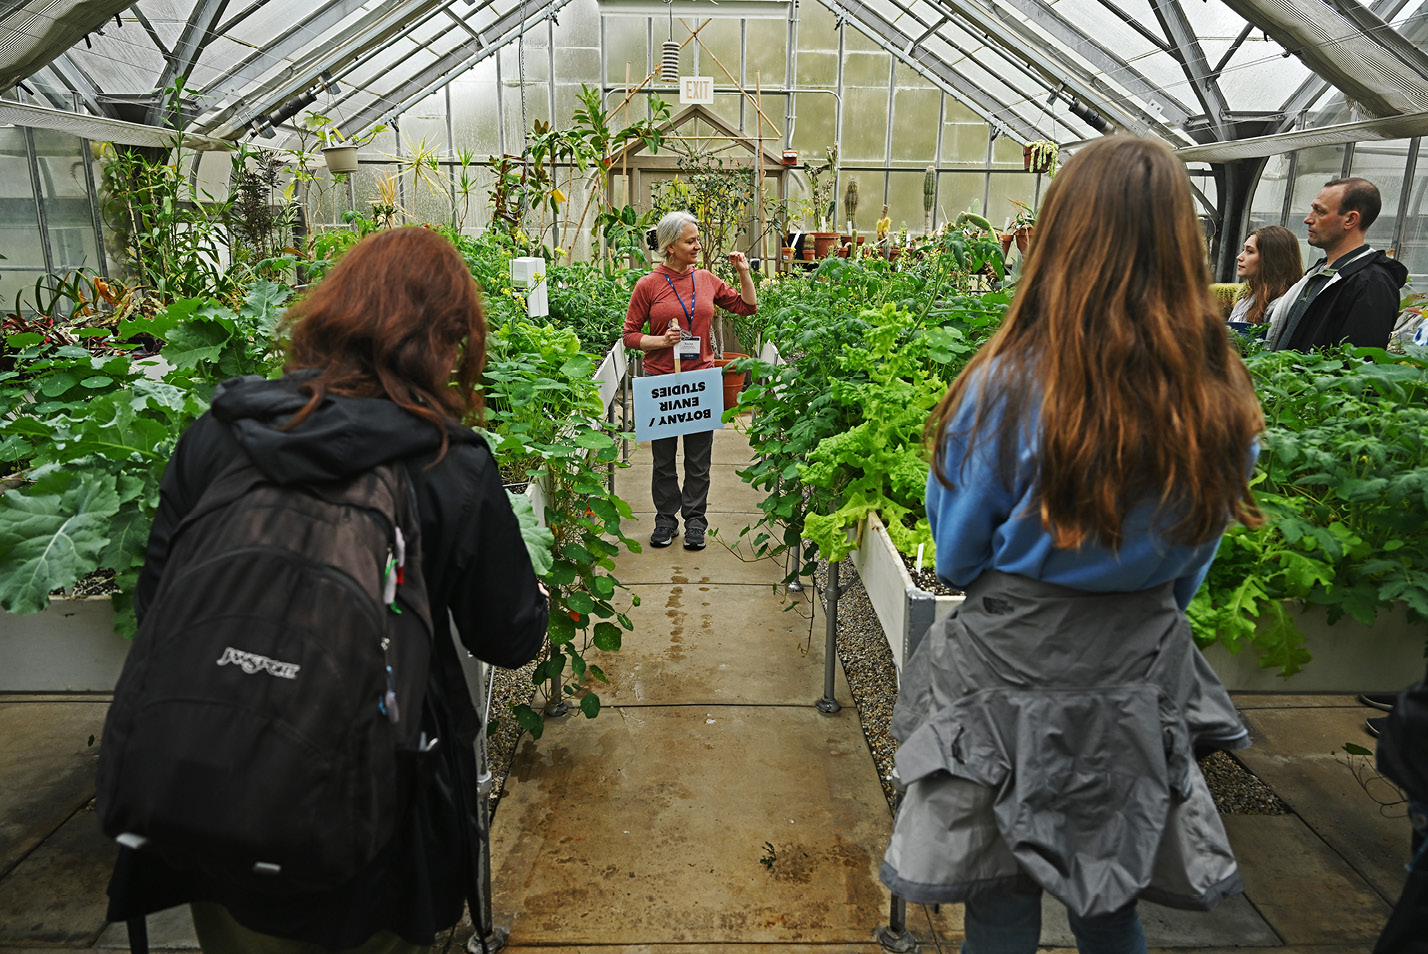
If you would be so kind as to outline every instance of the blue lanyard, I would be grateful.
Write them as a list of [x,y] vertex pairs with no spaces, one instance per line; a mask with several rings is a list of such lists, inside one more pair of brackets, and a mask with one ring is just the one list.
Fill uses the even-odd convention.
[[688,330],[692,333],[694,309],[697,305],[697,283],[694,279],[694,268],[690,270],[691,281],[691,301],[690,306],[686,308],[683,301],[668,274],[664,275],[667,283],[675,295],[680,304],[682,310],[686,316],[688,325]]

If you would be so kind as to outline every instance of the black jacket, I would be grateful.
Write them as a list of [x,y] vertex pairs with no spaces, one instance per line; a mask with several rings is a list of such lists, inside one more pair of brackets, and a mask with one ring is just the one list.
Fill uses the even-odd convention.
[[500,667],[517,668],[537,656],[545,637],[548,613],[490,450],[476,432],[452,422],[447,430],[450,447],[440,462],[426,469],[438,452],[441,438],[433,426],[381,398],[330,397],[299,426],[287,432],[275,428],[305,404],[297,375],[274,381],[244,377],[220,384],[210,410],[183,434],[161,482],[161,498],[135,597],[135,611],[141,618],[156,592],[166,564],[170,535],[213,479],[242,451],[279,484],[341,478],[390,460],[407,460],[420,508],[423,569],[430,599],[436,641],[428,692],[440,720],[439,737],[451,740],[425,798],[415,807],[408,830],[348,886],[331,892],[280,898],[246,892],[192,873],[173,870],[150,854],[122,849],[110,886],[109,920],[117,921],[195,900],[223,902],[241,924],[265,933],[335,947],[356,947],[378,930],[389,930],[416,944],[431,944],[435,933],[457,922],[470,875],[463,833],[475,810],[473,739],[480,723],[463,682],[446,608],[462,642],[475,656]]
[[1325,287],[1309,306],[1290,340],[1284,343],[1283,348],[1304,351],[1346,342],[1355,346],[1385,348],[1399,312],[1399,290],[1407,279],[1407,267],[1376,249],[1372,254],[1353,262],[1340,271],[1338,279]]

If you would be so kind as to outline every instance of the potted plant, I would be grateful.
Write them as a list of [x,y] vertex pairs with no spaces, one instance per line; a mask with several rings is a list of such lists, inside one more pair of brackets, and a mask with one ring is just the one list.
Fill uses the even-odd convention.
[[829,230],[831,220],[836,213],[836,205],[833,201],[835,182],[823,178],[836,168],[838,151],[836,145],[826,151],[826,157],[822,163],[809,163],[806,167],[809,177],[811,189],[810,203],[812,215],[817,222],[818,230],[811,233],[814,240],[814,257],[821,259],[827,257],[836,245],[839,233]]
[[1015,241],[1020,254],[1025,256],[1028,250],[1037,215],[1037,211],[1024,203],[1016,200],[1011,200],[1013,205],[1017,207],[1018,211],[1002,232],[1000,238],[1004,255],[1009,253],[1011,243]]
[[850,176],[846,185],[843,200],[850,241],[857,242],[858,238],[856,226],[856,214],[860,200],[859,179],[855,176]]
[[369,143],[388,127],[380,123],[359,135],[351,137],[344,136],[334,122],[325,115],[309,113],[304,118],[303,123],[315,133],[321,145],[324,160],[330,173],[335,175],[356,173],[358,166],[358,147]]
[[742,370],[737,370],[731,367],[732,363],[739,359],[748,359],[749,355],[737,352],[727,351],[722,353],[722,357],[714,358],[714,365],[722,371],[723,405],[725,411],[735,407],[746,382],[746,373]]
[[1059,146],[1054,142],[1043,139],[1027,142],[1024,147],[1024,168],[1028,171],[1053,177],[1058,167],[1059,157]]

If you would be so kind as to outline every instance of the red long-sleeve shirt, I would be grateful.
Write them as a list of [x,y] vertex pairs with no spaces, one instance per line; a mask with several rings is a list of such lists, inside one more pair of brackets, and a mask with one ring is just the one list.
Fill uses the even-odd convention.
[[[671,321],[677,319],[684,337],[700,337],[700,353],[698,359],[681,359],[681,372],[712,368],[713,352],[710,333],[715,306],[739,315],[754,315],[756,307],[745,302],[738,291],[707,270],[695,268],[681,274],[660,264],[638,281],[633,291],[623,330],[624,345],[638,350],[642,334],[659,336],[665,333]],[[674,372],[674,348],[661,348],[645,352],[644,369],[647,374],[661,374]]]

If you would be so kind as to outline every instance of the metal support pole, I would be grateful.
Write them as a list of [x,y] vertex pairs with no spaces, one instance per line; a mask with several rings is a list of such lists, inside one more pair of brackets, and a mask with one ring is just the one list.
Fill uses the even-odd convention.
[[[791,575],[799,565],[801,545],[801,540],[799,546],[789,549],[789,557],[786,563],[786,575]],[[785,590],[789,593],[801,593],[805,590],[803,585],[796,575],[788,585]]]
[[835,674],[838,661],[836,641],[837,629],[837,603],[840,594],[839,577],[840,564],[830,559],[828,563],[825,615],[826,627],[825,652],[825,678],[824,695],[816,704],[817,709],[824,714],[833,714],[839,712],[842,707],[835,697]]
[[905,954],[916,950],[917,942],[914,936],[906,927],[906,900],[894,894],[891,899],[889,923],[878,928],[875,932],[875,938],[885,950],[897,954]]
[[[495,780],[488,766],[486,737],[484,729],[486,720],[483,716],[482,730],[478,731],[475,746],[477,781],[479,840],[477,864],[478,891],[475,901],[478,910],[470,911],[475,932],[467,943],[466,950],[472,954],[492,954],[505,946],[509,935],[508,929],[494,925],[490,860],[490,829],[489,798]],[[483,680],[476,679],[474,704],[478,712],[488,715],[486,686]]]
[[[615,463],[613,459],[608,463],[607,487],[610,494],[614,496],[615,490]],[[612,400],[607,409],[607,424],[613,427],[615,402]]]
[[[895,954],[906,954],[917,949],[917,941],[913,934],[906,928],[906,900],[893,893],[891,899],[888,924],[881,926],[875,931],[874,936],[884,949]],[[895,793],[893,810],[895,817],[902,799],[901,789]]]

